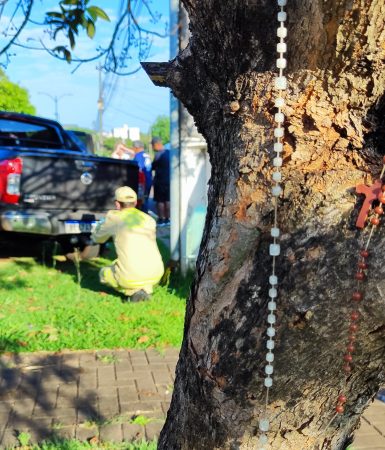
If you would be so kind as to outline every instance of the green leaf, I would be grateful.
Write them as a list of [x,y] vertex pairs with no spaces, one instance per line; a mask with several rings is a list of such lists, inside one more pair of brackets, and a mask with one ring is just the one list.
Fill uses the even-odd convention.
[[71,49],[74,49],[75,47],[75,40],[73,31],[70,28],[68,31],[68,36],[70,43]]
[[89,20],[88,19],[87,26],[87,35],[92,39],[94,37],[95,33],[95,25],[93,21]]
[[67,62],[67,63],[71,63],[72,59],[72,56],[70,51],[66,49],[64,51],[64,55]]
[[86,9],[86,10],[91,17],[94,18],[94,14],[95,15],[100,18],[107,21],[111,21],[110,20],[109,16],[105,13],[105,11],[100,8],[96,6],[90,6],[90,7]]
[[63,0],[59,3],[61,4],[66,5],[77,5],[79,2],[79,0]]

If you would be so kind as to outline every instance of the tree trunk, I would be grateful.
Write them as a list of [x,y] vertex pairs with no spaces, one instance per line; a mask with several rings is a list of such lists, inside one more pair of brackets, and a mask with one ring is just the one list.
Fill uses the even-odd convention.
[[[384,149],[385,76],[385,5],[383,0],[288,0],[288,79],[284,153],[284,190],[279,209],[282,250],[277,269],[279,280],[278,317],[274,369],[274,383],[268,408],[271,424],[269,439],[271,449],[345,449],[363,411],[384,380],[385,334],[385,270],[380,261],[385,249],[383,222],[374,236],[364,299],[360,306],[362,314],[352,373],[347,377],[342,370],[359,249],[368,231],[356,231],[355,222],[363,199],[354,192],[358,183],[372,183],[380,174]],[[264,379],[268,277],[271,272],[271,258],[268,254],[273,208],[270,192],[273,133],[275,50],[278,7],[272,0],[183,0],[190,17],[191,40],[188,47],[173,62],[162,64],[144,65],[157,84],[171,87],[193,115],[199,130],[207,140],[212,166],[207,219],[197,265],[196,277],[187,306],[184,336],[172,402],[160,440],[158,449],[258,449],[258,422],[265,402]],[[346,412],[333,420],[337,396],[342,390],[347,396]]]

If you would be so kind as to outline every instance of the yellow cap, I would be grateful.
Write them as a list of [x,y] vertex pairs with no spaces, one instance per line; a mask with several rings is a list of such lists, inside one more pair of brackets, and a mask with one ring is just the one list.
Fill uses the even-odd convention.
[[135,191],[131,188],[127,186],[124,186],[117,189],[116,188],[115,195],[115,199],[120,202],[124,203],[135,202],[137,201],[137,195]]

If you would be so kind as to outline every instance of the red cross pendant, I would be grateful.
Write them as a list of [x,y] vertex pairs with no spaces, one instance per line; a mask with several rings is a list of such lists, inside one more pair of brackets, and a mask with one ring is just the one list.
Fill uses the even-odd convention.
[[370,186],[367,186],[362,184],[356,186],[356,194],[365,194],[365,199],[357,219],[356,224],[357,228],[364,228],[366,219],[371,208],[372,202],[377,199],[379,194],[381,193],[382,181],[377,179],[374,184]]

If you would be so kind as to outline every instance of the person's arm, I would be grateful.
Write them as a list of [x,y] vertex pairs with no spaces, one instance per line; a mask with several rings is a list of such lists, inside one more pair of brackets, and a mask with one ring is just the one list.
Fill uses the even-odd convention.
[[114,219],[115,211],[109,211],[106,216],[105,219],[101,219],[98,224],[94,232],[92,233],[91,238],[94,242],[100,244],[105,243],[108,239],[114,235],[115,223]]

